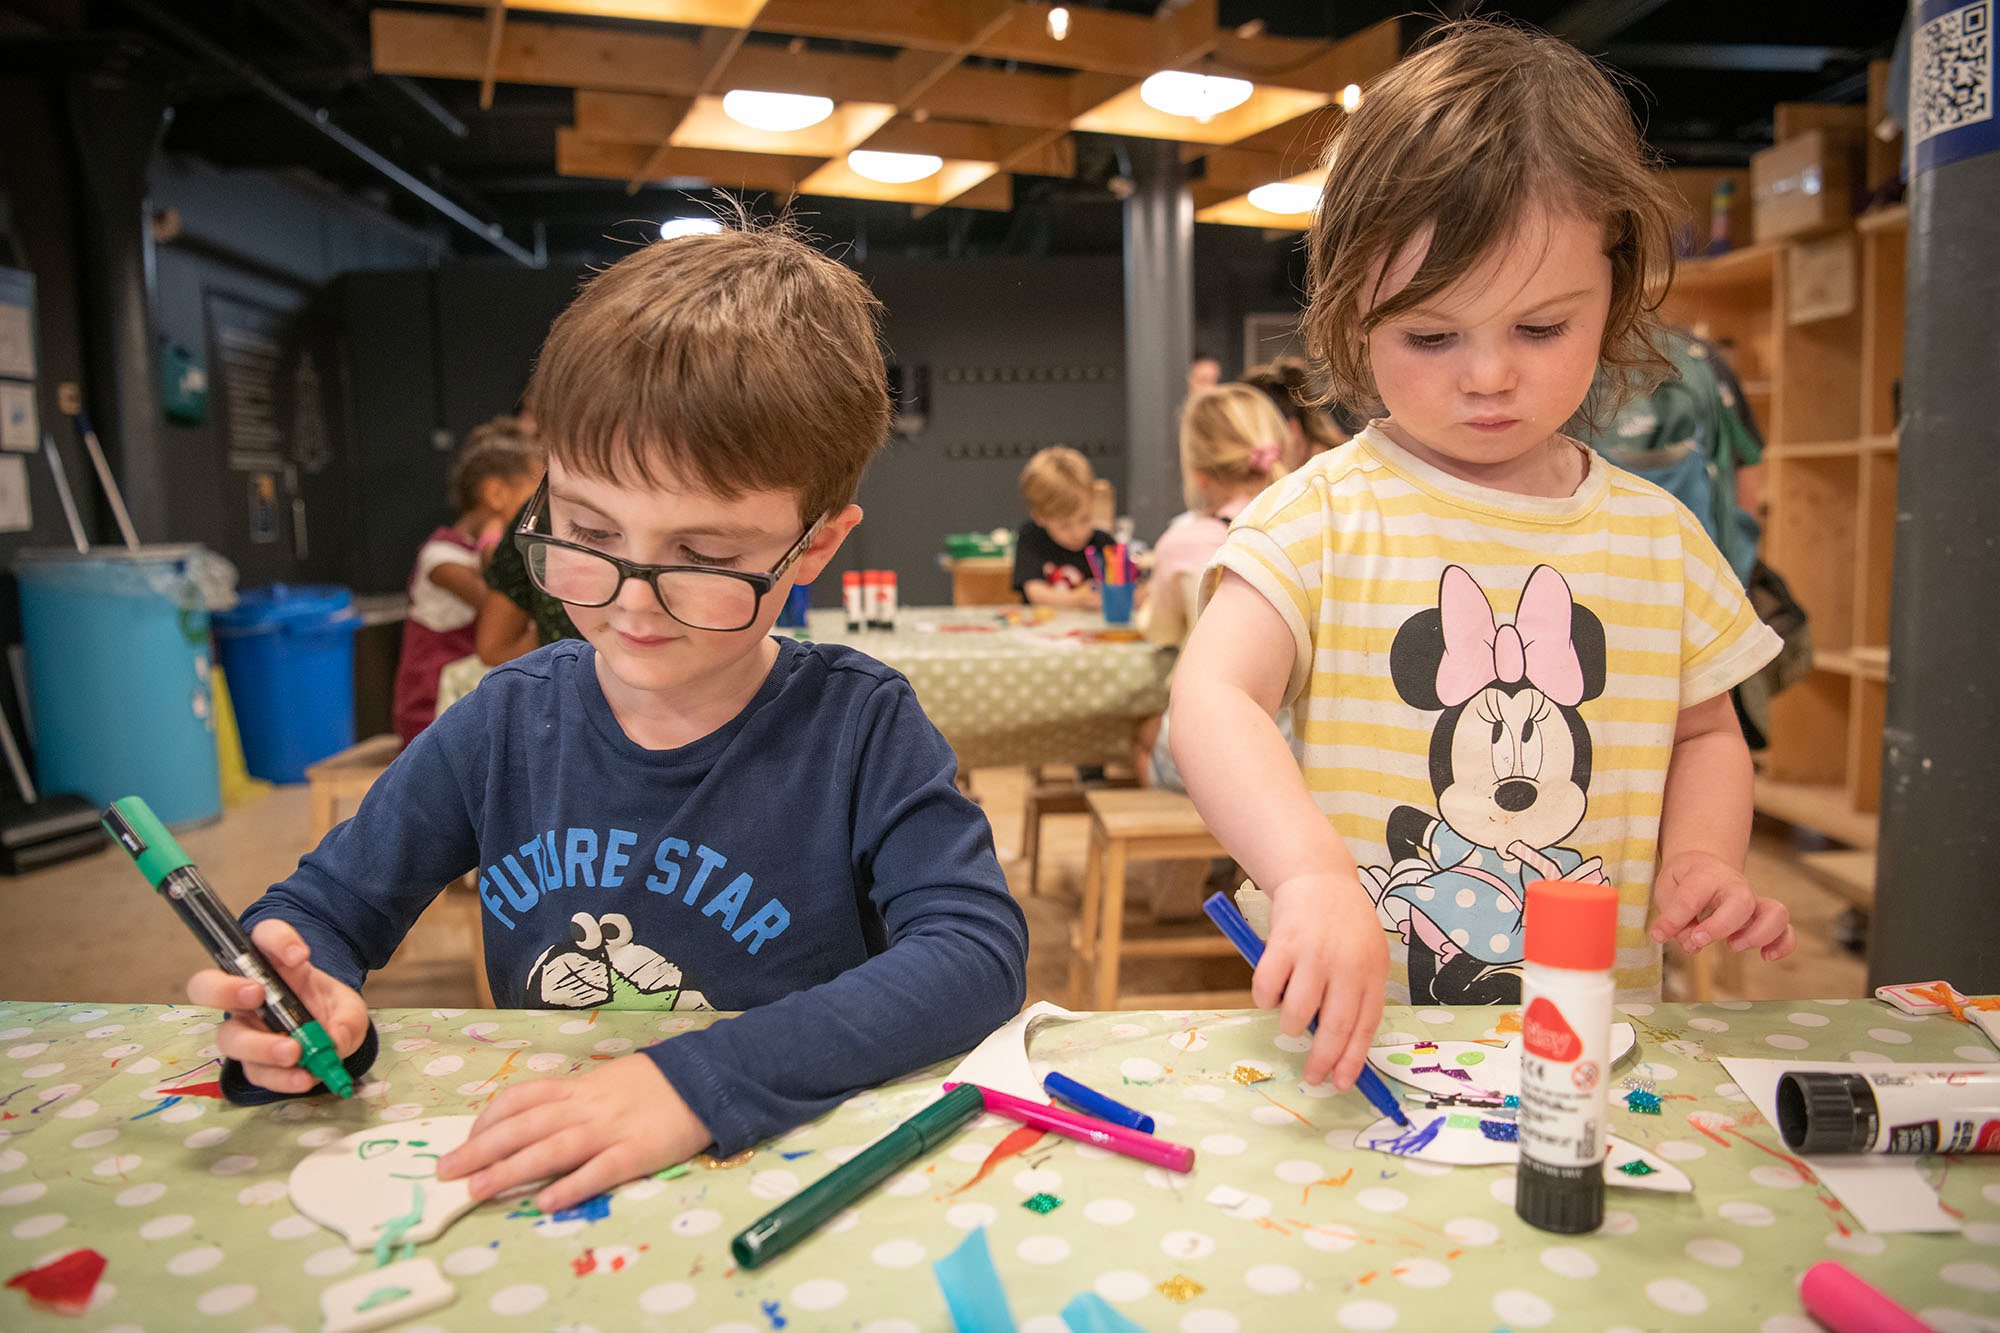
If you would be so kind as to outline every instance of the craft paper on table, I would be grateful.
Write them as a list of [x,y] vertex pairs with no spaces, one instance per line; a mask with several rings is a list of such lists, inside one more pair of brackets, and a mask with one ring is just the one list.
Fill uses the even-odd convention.
[[288,1182],[292,1202],[301,1214],[344,1235],[352,1248],[368,1249],[385,1240],[391,1245],[430,1241],[474,1205],[464,1179],[443,1183],[436,1179],[437,1161],[465,1141],[476,1117],[463,1115],[427,1118],[369,1127],[315,1152],[296,1165]]
[[322,1333],[367,1333],[444,1307],[456,1298],[456,1289],[441,1273],[434,1261],[425,1257],[398,1262],[334,1284],[321,1291]]
[[1940,1015],[1950,1011],[1943,999],[1948,995],[1954,1005],[1963,1005],[1967,997],[1944,981],[1878,986],[1874,992],[1876,998],[1908,1014],[1925,1016]]
[[992,1260],[985,1227],[975,1227],[955,1250],[933,1263],[932,1270],[941,1289],[956,1333],[1015,1333],[1016,1327],[1005,1291]]
[[[1959,1231],[1959,1223],[1943,1210],[1920,1165],[1927,1159],[1915,1156],[1861,1155],[1822,1155],[1800,1158],[1870,1233]],[[1776,1091],[1781,1076],[1787,1072],[1838,1072],[1868,1075],[1898,1072],[1941,1072],[1965,1068],[1960,1064],[1864,1064],[1722,1057],[1719,1062],[1768,1123],[1768,1132],[1782,1150],[1784,1143],[1776,1128]]]
[[945,1082],[974,1083],[1046,1105],[1049,1100],[1027,1054],[1034,1028],[1051,1021],[1076,1021],[1087,1016],[1046,1001],[1031,1005],[987,1037],[945,1076]]
[[[1500,1098],[1519,1093],[1519,1035],[1515,1035],[1504,1045],[1458,1040],[1432,1041],[1372,1047],[1368,1056],[1369,1064],[1383,1075],[1433,1096],[1481,1097]],[[1611,1058],[1614,1066],[1623,1061],[1636,1045],[1636,1033],[1631,1023],[1615,1022],[1611,1032]]]
[[[1506,1165],[1519,1161],[1515,1121],[1468,1111],[1426,1110],[1410,1108],[1411,1128],[1404,1129],[1385,1116],[1359,1133],[1356,1145],[1392,1155],[1452,1166]],[[1616,1135],[1609,1137],[1604,1173],[1607,1184],[1623,1188],[1675,1193],[1692,1193],[1693,1183],[1677,1166]],[[1633,1162],[1644,1163],[1643,1169],[1625,1169]]]

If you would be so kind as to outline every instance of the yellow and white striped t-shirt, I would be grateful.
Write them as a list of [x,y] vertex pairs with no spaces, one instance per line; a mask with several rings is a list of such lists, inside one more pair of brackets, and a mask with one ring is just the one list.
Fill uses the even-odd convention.
[[1679,711],[1726,691],[1769,661],[1781,647],[1694,516],[1667,493],[1584,450],[1589,470],[1575,494],[1560,500],[1516,495],[1468,484],[1420,461],[1373,427],[1269,488],[1241,514],[1203,581],[1206,598],[1225,569],[1240,575],[1283,615],[1296,647],[1287,691],[1305,783],[1356,859],[1391,944],[1391,999],[1419,1003],[1518,1002],[1524,887],[1538,877],[1602,877],[1621,894],[1616,981],[1621,1000],[1658,998],[1661,954],[1646,932],[1664,785]]

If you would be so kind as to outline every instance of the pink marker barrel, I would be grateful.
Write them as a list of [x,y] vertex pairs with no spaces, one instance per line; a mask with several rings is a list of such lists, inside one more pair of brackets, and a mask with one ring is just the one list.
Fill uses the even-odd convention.
[[1807,1313],[1833,1333],[1927,1333],[1928,1325],[1876,1288],[1836,1261],[1822,1261],[1809,1268],[1800,1280],[1800,1299]]

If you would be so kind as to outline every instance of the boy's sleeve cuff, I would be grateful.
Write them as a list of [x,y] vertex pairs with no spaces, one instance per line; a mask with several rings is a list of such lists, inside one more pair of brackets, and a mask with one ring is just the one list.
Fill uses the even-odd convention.
[[[324,1086],[318,1084],[305,1094],[291,1094],[276,1092],[251,1083],[244,1075],[241,1064],[234,1060],[224,1060],[219,1081],[223,1097],[233,1106],[257,1106],[325,1092]],[[375,1060],[379,1047],[378,1033],[371,1019],[362,1043],[343,1062],[345,1069],[358,1087]]]

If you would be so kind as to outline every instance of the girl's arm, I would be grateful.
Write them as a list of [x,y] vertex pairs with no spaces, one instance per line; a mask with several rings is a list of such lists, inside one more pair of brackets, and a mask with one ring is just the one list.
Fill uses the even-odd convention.
[[1755,895],[1744,872],[1753,815],[1752,768],[1750,754],[1726,691],[1680,712],[1665,784],[1659,846],[1660,868],[1654,892],[1657,915],[1650,934],[1661,943],[1677,938],[1686,952],[1693,954],[1715,940],[1727,938],[1735,952],[1757,947],[1768,962],[1791,953],[1795,940],[1784,903]]
[[451,593],[476,611],[483,603],[487,589],[481,570],[475,566],[451,562],[441,562],[432,569],[428,577],[431,582]]
[[1101,604],[1097,590],[1089,585],[1065,588],[1058,588],[1044,580],[1036,579],[1026,583],[1021,590],[1026,600],[1032,606],[1062,609],[1097,609]]
[[535,628],[528,615],[503,593],[489,588],[485,590],[475,627],[475,649],[482,661],[489,666],[499,665],[535,650],[539,645]]
[[1304,1068],[1307,1081],[1318,1082],[1331,1070],[1337,1087],[1349,1087],[1358,1076],[1379,1020],[1387,971],[1387,944],[1370,899],[1360,886],[1355,861],[1307,789],[1290,748],[1273,722],[1295,657],[1292,633],[1274,607],[1237,575],[1228,572],[1200,617],[1174,674],[1169,735],[1175,759],[1205,820],[1231,854],[1273,898],[1273,925],[1269,946],[1253,980],[1253,995],[1260,1008],[1283,1003],[1282,1029],[1295,1036],[1316,1016],[1321,1024]]

